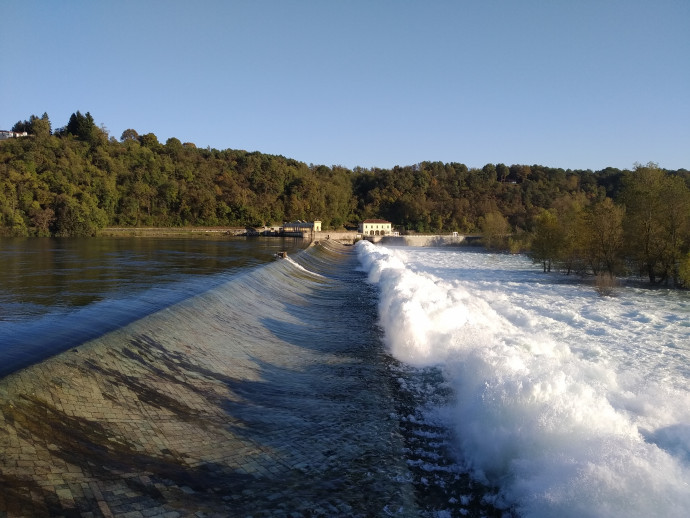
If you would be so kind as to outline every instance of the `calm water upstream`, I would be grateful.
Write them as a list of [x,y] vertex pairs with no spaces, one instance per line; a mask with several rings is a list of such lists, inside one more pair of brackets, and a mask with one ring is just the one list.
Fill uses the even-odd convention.
[[304,240],[267,238],[247,239],[230,238],[215,240],[200,238],[116,238],[18,239],[5,238],[0,240],[0,376],[40,359],[54,354],[210,288],[249,268],[272,261],[277,251],[286,250],[291,253],[305,247]]

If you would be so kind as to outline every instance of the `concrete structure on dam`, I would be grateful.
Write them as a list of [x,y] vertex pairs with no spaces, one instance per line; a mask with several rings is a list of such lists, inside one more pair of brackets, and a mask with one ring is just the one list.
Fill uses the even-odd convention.
[[410,494],[404,495],[393,481],[407,470],[403,462],[386,463],[391,472],[367,478],[384,456],[403,449],[403,445],[392,443],[389,431],[397,427],[391,400],[382,399],[360,380],[377,379],[377,365],[330,351],[321,352],[277,340],[258,326],[251,341],[235,344],[213,329],[212,319],[171,337],[165,330],[178,325],[179,315],[163,311],[125,328],[0,379],[0,517],[118,517],[343,516],[365,516],[368,508],[413,506]]
[[426,247],[470,245],[475,244],[479,238],[478,236],[467,236],[456,233],[445,235],[423,235],[419,234],[409,235],[400,235],[364,236],[355,232],[326,232],[321,232],[315,233],[314,240],[332,239],[344,243],[350,244],[362,239],[366,239],[374,243],[379,243],[389,246],[413,246]]
[[456,233],[449,235],[416,235],[388,236],[379,237],[378,241],[374,235],[374,242],[379,242],[384,245],[393,246],[409,246],[426,247],[445,246],[460,245],[465,242],[465,236]]
[[[447,444],[448,431],[407,417],[416,413],[412,394],[401,394],[396,381],[401,374],[392,373],[379,348],[371,346],[368,331],[374,324],[375,312],[363,311],[362,336],[351,334],[348,340],[333,338],[333,325],[351,327],[349,309],[310,324],[276,323],[279,304],[267,316],[248,311],[239,323],[228,316],[228,306],[220,293],[210,292],[148,316],[132,324],[0,379],[0,517],[148,517],[315,516],[383,516],[387,509],[404,509],[408,516],[432,515],[431,510],[449,508],[447,493],[466,494],[470,487],[448,460],[449,454],[434,443]],[[349,284],[323,286],[329,295]],[[235,328],[242,330],[240,338],[228,332]],[[243,290],[228,288],[227,293],[236,294]]]

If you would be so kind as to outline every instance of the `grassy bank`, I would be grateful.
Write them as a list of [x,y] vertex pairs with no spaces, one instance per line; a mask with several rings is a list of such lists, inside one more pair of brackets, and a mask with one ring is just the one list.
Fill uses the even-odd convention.
[[100,230],[97,235],[103,237],[210,237],[233,236],[244,232],[245,228],[219,227],[109,227]]

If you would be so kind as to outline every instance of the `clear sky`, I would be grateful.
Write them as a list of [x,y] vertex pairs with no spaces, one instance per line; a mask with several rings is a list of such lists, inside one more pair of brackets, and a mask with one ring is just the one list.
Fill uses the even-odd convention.
[[396,0],[60,1],[2,0],[0,4],[0,129],[10,129],[16,122],[47,111],[54,128],[66,125],[72,112],[88,112],[117,139],[126,128],[156,135],[162,143],[172,136],[201,147],[242,149],[280,155],[315,164],[389,168],[424,161],[461,162],[476,168],[488,163],[535,164],[576,169],[631,168],[635,162],[653,161],[668,169],[690,168],[690,0]]

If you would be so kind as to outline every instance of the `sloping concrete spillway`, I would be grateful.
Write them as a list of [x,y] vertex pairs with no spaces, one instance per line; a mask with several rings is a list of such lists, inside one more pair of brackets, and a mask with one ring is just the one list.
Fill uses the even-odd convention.
[[[336,313],[329,322],[307,323],[302,317],[316,292],[321,312],[347,301],[356,304],[348,284],[309,273],[282,260],[211,291],[4,378],[0,384],[0,516],[153,516],[338,515],[359,515],[412,505],[404,487],[394,482],[407,468],[395,458],[400,446],[385,382],[384,364],[364,331],[342,334],[342,326],[353,327]],[[281,293],[270,293],[272,284]]]
[[[366,374],[345,359],[315,354],[278,354],[274,351],[256,351],[253,360],[241,359],[227,351],[212,350],[191,359],[190,351],[182,341],[175,349],[151,336],[123,337],[124,345],[116,350],[99,342],[65,354],[6,378],[0,388],[0,445],[2,466],[0,508],[14,516],[48,516],[98,510],[104,516],[135,512],[167,516],[169,511],[230,514],[265,506],[264,497],[295,511],[313,505],[313,496],[303,492],[322,487],[327,471],[361,461],[363,470],[349,474],[361,480],[331,482],[341,494],[329,505],[320,494],[318,504],[326,514],[358,514],[346,503],[348,483],[367,484],[366,452],[341,450],[344,436],[362,433],[353,429],[355,412],[367,411],[358,400],[357,376]],[[371,453],[391,448],[389,434],[378,435],[378,428],[387,426],[383,415],[383,422],[371,423]],[[392,503],[401,504],[402,495],[391,494]],[[352,394],[352,402],[343,401],[343,394]]]
[[[448,509],[449,493],[469,491],[444,448],[447,433],[407,418],[415,412],[413,397],[401,390],[400,369],[383,350],[376,324],[376,293],[357,269],[352,248],[333,243],[310,248],[296,262],[290,257],[250,271],[222,285],[0,379],[0,517],[82,516],[86,517],[217,516],[431,516],[434,509]],[[438,444],[432,447],[425,443],[430,436]]]

